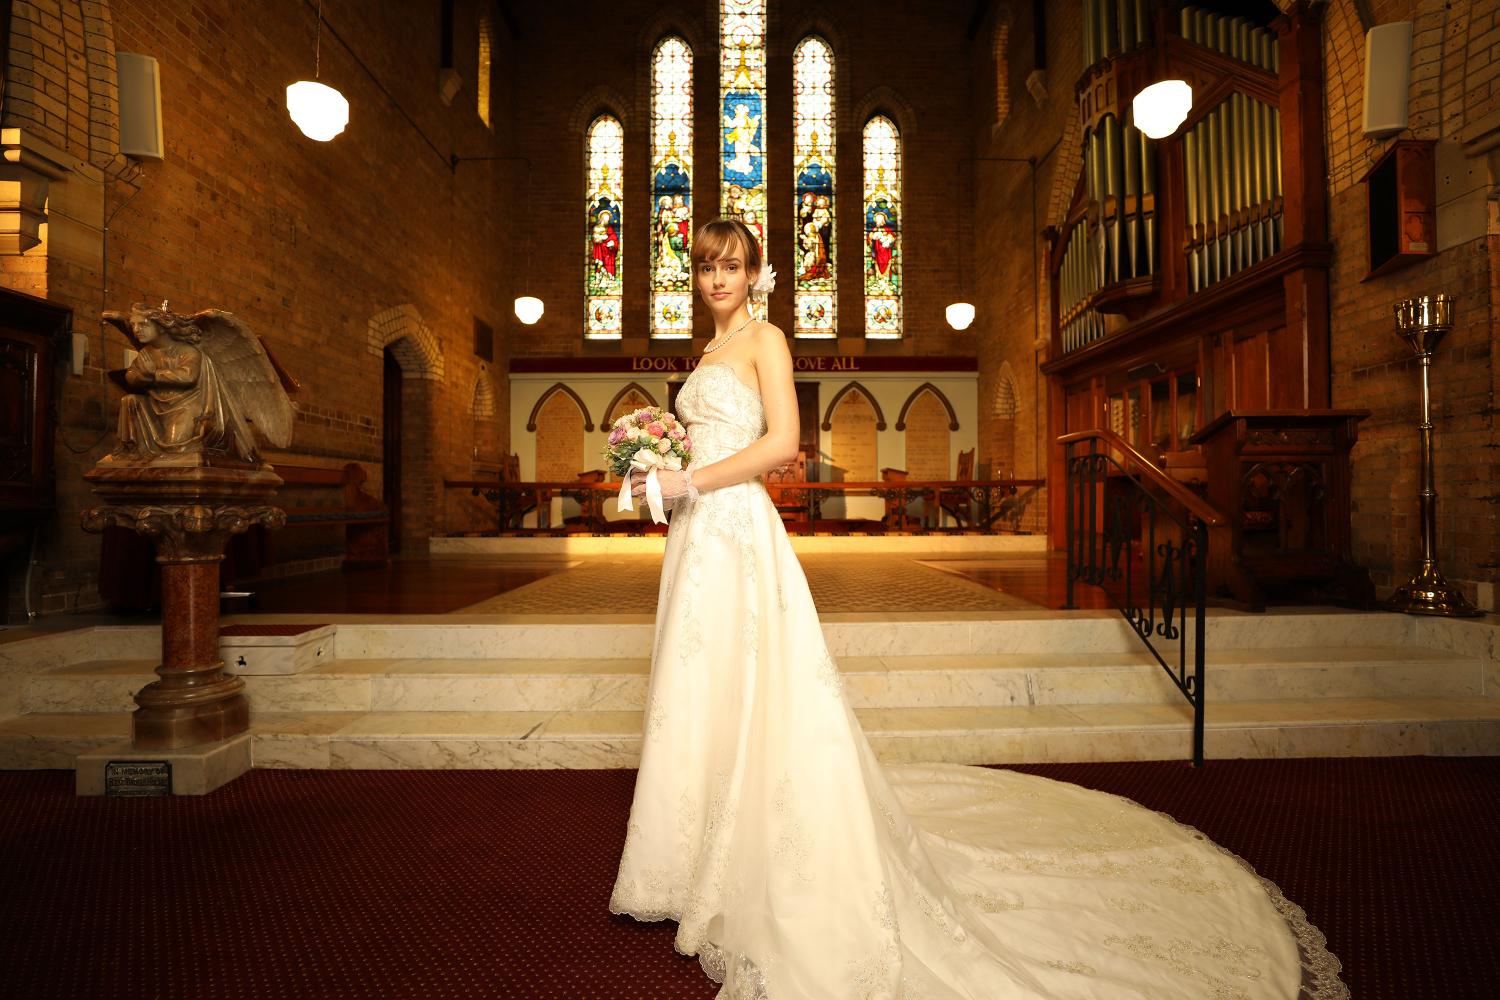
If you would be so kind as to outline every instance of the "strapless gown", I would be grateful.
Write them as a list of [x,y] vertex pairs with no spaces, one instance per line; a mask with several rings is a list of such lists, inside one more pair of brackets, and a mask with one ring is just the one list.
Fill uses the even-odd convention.
[[[1332,1000],[1349,996],[1322,935],[1275,886],[1199,832],[1123,798],[1031,775],[962,765],[881,765],[843,691],[840,671],[827,649],[807,582],[776,510],[759,478],[674,502],[662,568],[640,764],[610,911],[643,920],[677,920],[676,950],[696,957],[725,1000],[994,1000],[1002,998],[1088,998],[1092,1000]],[[766,432],[761,399],[725,364],[704,362],[684,382],[675,411],[691,432],[694,465],[706,465],[744,447]]]

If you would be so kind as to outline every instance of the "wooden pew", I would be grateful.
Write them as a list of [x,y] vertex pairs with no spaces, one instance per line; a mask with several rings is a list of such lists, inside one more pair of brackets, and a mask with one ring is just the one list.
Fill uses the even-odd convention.
[[381,501],[363,490],[368,474],[360,463],[350,462],[340,468],[325,468],[275,464],[274,471],[289,487],[337,487],[341,490],[339,503],[315,506],[285,507],[288,525],[343,525],[345,532],[345,549],[344,568],[384,567],[389,565],[389,512]]

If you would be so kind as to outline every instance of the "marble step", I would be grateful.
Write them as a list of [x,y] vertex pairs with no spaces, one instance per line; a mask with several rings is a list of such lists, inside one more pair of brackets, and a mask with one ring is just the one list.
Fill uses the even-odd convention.
[[[333,769],[548,768],[628,768],[638,765],[642,722],[641,711],[515,712],[258,712],[251,724],[254,763],[261,767]],[[879,757],[887,763],[931,761],[990,763],[1186,759],[1190,756],[1190,713],[1185,705],[1079,704],[952,708],[856,709],[856,714]],[[1206,727],[1206,754],[1212,759],[1316,756],[1489,755],[1500,753],[1500,698],[1335,698],[1224,702],[1210,706]],[[72,768],[76,755],[129,737],[127,713],[35,713],[0,721],[0,768]]]
[[[828,651],[837,658],[933,655],[994,655],[1010,653],[1139,653],[1143,648],[1139,637],[1118,613],[1100,611],[1038,612],[914,613],[898,619],[878,614],[830,614],[821,620]],[[580,622],[578,616],[533,616],[549,620],[505,622],[463,620],[463,615],[433,620],[400,622],[366,621],[339,623],[335,653],[338,659],[460,659],[649,658],[656,626],[650,616],[620,616],[618,621]],[[1435,645],[1413,640],[1410,615],[1304,612],[1266,616],[1214,610],[1205,623],[1205,646],[1210,650],[1347,645]]]
[[[492,616],[405,616],[394,620],[305,615],[227,617],[225,623],[337,623],[336,659],[458,659],[649,658],[655,627],[650,616],[617,616],[589,621],[570,615],[498,620]],[[837,658],[948,655],[1141,653],[1142,643],[1118,613],[1098,611],[1038,611],[1032,612],[921,614],[906,615],[842,614],[823,616],[823,633],[830,652]],[[1339,646],[1404,646],[1448,649],[1488,659],[1500,658],[1500,628],[1486,623],[1389,614],[1303,610],[1252,615],[1211,608],[1205,625],[1208,650]],[[156,625],[90,627],[30,637],[0,645],[0,681],[57,666],[109,658],[154,659],[160,656],[160,629]]]
[[[298,675],[248,675],[243,679],[257,712],[374,712],[639,711],[646,703],[650,660],[642,658],[586,659],[475,659],[338,659]],[[1164,671],[1146,652],[842,657],[839,661],[853,707],[888,709],[955,706],[982,707],[1091,704],[1177,704],[1182,698]],[[1208,657],[1208,690],[1211,701],[1234,702],[1299,698],[1467,697],[1485,694],[1484,662],[1450,652],[1391,646],[1215,650]],[[20,710],[24,713],[97,713],[133,711],[132,695],[154,679],[152,660],[89,661],[32,675],[24,680]]]

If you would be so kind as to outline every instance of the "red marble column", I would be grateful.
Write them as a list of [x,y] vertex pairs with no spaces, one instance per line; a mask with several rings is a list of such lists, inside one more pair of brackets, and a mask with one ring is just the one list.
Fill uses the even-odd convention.
[[259,522],[273,528],[284,524],[284,512],[265,503],[282,481],[267,469],[216,468],[99,467],[86,474],[96,493],[111,504],[83,511],[84,529],[101,532],[106,524],[116,524],[155,538],[162,575],[162,663],[156,669],[159,678],[134,695],[139,707],[131,718],[135,749],[171,749],[219,741],[248,730],[249,708],[242,679],[225,673],[219,653],[219,570],[227,538]]

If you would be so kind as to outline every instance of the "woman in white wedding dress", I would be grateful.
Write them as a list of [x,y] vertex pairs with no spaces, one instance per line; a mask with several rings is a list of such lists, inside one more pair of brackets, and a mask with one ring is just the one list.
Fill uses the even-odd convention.
[[801,567],[759,476],[795,455],[799,428],[790,352],[779,328],[751,320],[745,303],[757,279],[765,286],[755,240],[739,222],[719,220],[700,229],[692,248],[696,287],[715,319],[716,337],[679,392],[675,412],[688,428],[693,450],[688,471],[657,473],[672,512],[662,569],[641,760],[611,910],[643,920],[677,920],[675,946],[720,983],[719,1000],[998,1000],[1002,998],[1088,998],[1092,1000],[1319,1000],[1349,996],[1322,936],[1273,885],[1195,830],[1122,798],[1020,773],[959,765],[880,765],[844,693]]

